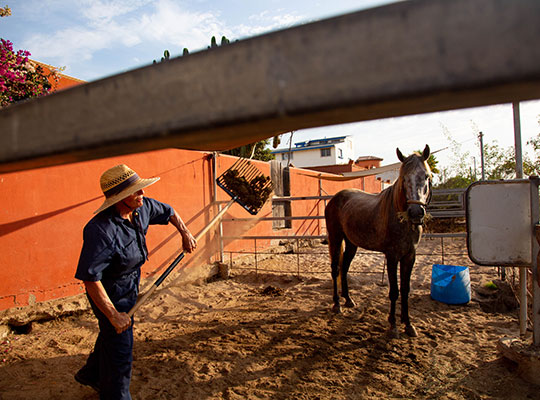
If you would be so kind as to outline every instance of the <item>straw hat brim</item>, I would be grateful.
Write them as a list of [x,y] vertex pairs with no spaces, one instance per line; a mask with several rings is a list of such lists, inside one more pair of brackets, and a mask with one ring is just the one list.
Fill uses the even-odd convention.
[[142,178],[138,180],[117,194],[114,195],[105,199],[104,203],[93,213],[96,214],[123,200],[124,199],[138,191],[153,184],[161,178],[157,177],[156,178],[142,179]]

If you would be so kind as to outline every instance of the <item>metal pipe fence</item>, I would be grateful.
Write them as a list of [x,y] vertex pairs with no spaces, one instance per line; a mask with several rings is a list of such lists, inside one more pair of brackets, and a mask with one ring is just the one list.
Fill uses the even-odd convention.
[[[325,240],[327,235],[275,235],[271,236],[230,236],[223,239],[232,239],[253,240],[253,250],[228,251],[228,262],[230,269],[252,271],[256,273],[295,273],[299,275],[329,274],[330,268],[318,271],[311,268],[302,268],[302,259],[315,256],[328,257],[328,251],[312,250],[306,250],[310,246],[301,246],[302,241]],[[457,259],[461,260],[468,255],[467,251],[454,251],[445,246],[445,239],[466,238],[466,233],[429,233],[424,235],[424,240],[440,241],[439,250],[435,252],[426,252],[421,245],[417,254],[417,259],[426,259],[438,261],[442,264]],[[261,240],[284,240],[291,241],[295,244],[286,251],[270,251],[266,250],[260,251],[258,243]],[[271,257],[275,260],[281,258],[296,258],[296,270],[289,267],[293,263],[285,262],[286,268],[276,269],[270,269],[260,266],[260,263]],[[367,255],[377,259],[376,266],[382,266],[383,278],[386,265],[384,254],[377,252],[358,249],[355,258]],[[375,271],[372,264],[368,269],[351,268],[350,274],[377,274],[382,272]],[[249,259],[251,266],[235,266],[234,255]]]
[[[223,239],[230,240],[253,240],[253,251],[224,251],[229,254],[229,262],[231,270],[234,265],[233,256],[238,255],[242,257],[253,257],[253,267],[241,268],[237,267],[236,269],[253,270],[257,273],[263,271],[259,266],[262,257],[277,256],[289,256],[294,255],[296,258],[296,272],[299,276],[301,272],[300,263],[301,257],[314,256],[312,255],[328,256],[328,252],[308,252],[301,250],[300,242],[308,240],[322,240],[326,239],[326,235],[304,235],[231,236],[224,236]],[[430,253],[417,252],[417,257],[440,257],[441,264],[445,264],[450,259],[455,259],[459,257],[469,256],[467,252],[452,253],[446,249],[444,240],[447,238],[465,238],[467,233],[461,232],[456,233],[425,233],[422,238],[430,240],[440,240],[440,252],[436,254]],[[296,245],[296,250],[287,254],[268,251],[259,251],[259,247],[257,241],[282,240],[293,241]],[[287,215],[289,216],[276,216],[260,218],[259,221],[269,221],[284,220],[289,221],[324,220],[325,216],[319,215],[297,216]],[[329,195],[323,195],[319,196],[296,196],[274,197],[272,201],[280,201],[285,199],[291,201],[304,201],[309,200],[326,201],[333,197]],[[359,249],[356,256],[369,255],[373,257],[380,257],[383,268],[383,274],[385,269],[385,259],[382,253],[367,251]],[[229,222],[244,222],[253,220],[253,216],[248,218],[230,218],[222,220]],[[366,274],[375,273],[372,269],[365,271],[356,271],[351,269],[350,273],[361,273]],[[304,271],[301,273],[308,274],[327,273],[327,271]],[[265,269],[264,272],[283,272],[282,270],[278,271]],[[221,260],[224,261],[224,253]]]

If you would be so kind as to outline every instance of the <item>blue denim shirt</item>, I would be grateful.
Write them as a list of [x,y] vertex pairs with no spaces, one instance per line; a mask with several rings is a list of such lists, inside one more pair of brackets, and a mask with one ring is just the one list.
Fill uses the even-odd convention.
[[174,211],[168,204],[162,203],[150,198],[144,197],[143,205],[134,212],[133,224],[128,220],[121,217],[114,206],[101,212],[91,219],[85,227],[83,233],[83,244],[75,277],[84,281],[117,280],[127,275],[138,271],[148,257],[148,252],[145,238],[149,225],[156,224],[167,224]]

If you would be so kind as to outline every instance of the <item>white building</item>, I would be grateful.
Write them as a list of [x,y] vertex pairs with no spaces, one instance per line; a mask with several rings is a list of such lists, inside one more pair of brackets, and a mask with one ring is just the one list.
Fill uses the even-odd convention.
[[337,137],[318,139],[295,143],[295,146],[290,149],[288,148],[277,149],[271,152],[275,155],[277,161],[278,160],[285,166],[287,165],[290,157],[290,163],[296,167],[310,167],[330,165],[347,164],[349,161],[354,159],[354,150],[353,141],[351,136]]

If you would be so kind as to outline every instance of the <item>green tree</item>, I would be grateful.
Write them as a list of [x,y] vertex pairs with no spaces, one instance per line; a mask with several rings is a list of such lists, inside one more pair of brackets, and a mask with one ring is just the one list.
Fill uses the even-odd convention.
[[[526,163],[524,160],[524,173],[528,175],[540,175],[540,133],[538,133],[536,137],[531,139],[526,144],[532,146],[533,151],[533,155],[532,159],[528,159]],[[540,116],[538,116],[538,122],[540,126]]]
[[484,152],[485,178],[488,180],[508,179],[515,178],[515,166],[516,168],[515,156],[513,148],[501,148],[495,140],[492,144],[484,144]]
[[[450,166],[443,168],[439,176],[439,183],[435,186],[438,188],[453,188],[466,187],[481,176],[480,165],[480,147],[478,150],[478,165],[475,166],[477,170],[471,165],[472,157],[470,153],[461,151],[461,143],[455,142],[447,128],[443,126],[443,131],[448,141],[450,142],[449,149],[452,153]],[[503,148],[495,140],[490,143],[484,143],[483,153],[484,155],[484,172],[486,180],[513,179],[516,175],[515,169],[516,167],[515,152],[513,147]],[[523,168],[525,177],[534,173],[539,170],[540,162],[533,162],[527,154],[523,154]],[[537,160],[540,153],[540,134],[539,137],[528,142],[528,144],[531,144],[537,153]],[[477,132],[473,132],[475,136],[470,140],[477,140]],[[473,130],[479,131],[473,123]]]
[[259,160],[264,161],[269,161],[274,159],[275,157],[271,152],[271,151],[268,147],[270,139],[266,139],[258,142],[246,145],[236,148],[222,152],[225,154],[233,155],[239,157]]
[[[485,175],[487,180],[512,179],[516,178],[516,164],[515,151],[512,146],[505,148],[500,147],[496,140],[493,143],[484,145]],[[527,153],[523,153],[522,155],[523,171],[524,177],[538,174],[540,161],[536,153],[536,159],[532,159]],[[527,141],[528,145],[531,141]]]
[[458,176],[454,176],[440,183],[435,186],[436,189],[448,189],[467,188],[470,184],[474,182],[474,180],[469,176],[470,177]]

